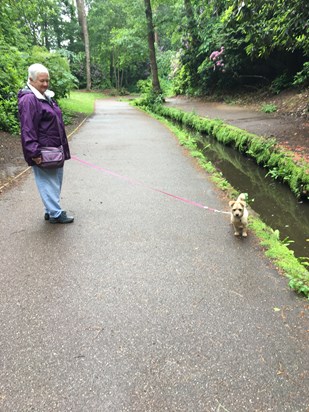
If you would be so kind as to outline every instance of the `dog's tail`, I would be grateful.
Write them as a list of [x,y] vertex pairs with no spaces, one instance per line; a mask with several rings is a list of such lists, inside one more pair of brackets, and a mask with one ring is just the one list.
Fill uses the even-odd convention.
[[238,198],[240,200],[246,202],[247,196],[247,194],[245,193],[241,193]]

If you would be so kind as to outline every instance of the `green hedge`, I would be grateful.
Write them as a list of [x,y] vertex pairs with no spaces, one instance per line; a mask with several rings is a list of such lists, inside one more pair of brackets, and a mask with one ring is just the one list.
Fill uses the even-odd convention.
[[154,105],[151,109],[154,113],[181,123],[183,125],[192,128],[200,133],[204,133],[214,138],[223,144],[232,146],[241,152],[253,158],[260,165],[268,169],[271,176],[289,185],[292,192],[299,198],[309,199],[309,164],[305,161],[300,164],[296,163],[293,159],[293,154],[283,150],[279,147],[274,139],[267,139],[245,131],[236,127],[225,124],[220,120],[204,118],[193,113],[184,112],[178,109],[167,107],[163,105]]

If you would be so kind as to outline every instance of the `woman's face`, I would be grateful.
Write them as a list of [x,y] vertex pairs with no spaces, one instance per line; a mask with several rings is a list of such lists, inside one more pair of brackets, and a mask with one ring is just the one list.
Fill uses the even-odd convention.
[[38,73],[36,79],[34,80],[30,78],[30,85],[31,85],[37,89],[41,94],[44,94],[48,87],[49,83],[49,77],[48,73]]

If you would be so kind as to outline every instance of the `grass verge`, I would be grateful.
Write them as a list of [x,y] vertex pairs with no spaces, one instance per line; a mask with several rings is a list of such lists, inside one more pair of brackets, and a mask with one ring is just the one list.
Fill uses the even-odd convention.
[[[294,256],[294,252],[288,248],[284,241],[280,240],[278,231],[270,228],[258,217],[250,215],[249,220],[249,227],[259,240],[261,245],[265,250],[265,255],[272,261],[279,271],[289,279],[289,286],[298,293],[302,294],[309,299],[309,272],[299,259]],[[235,197],[237,192],[207,158],[200,148],[197,139],[189,133],[180,129],[173,123],[162,116],[144,107],[141,109],[160,121],[168,127],[178,139],[181,145],[185,147],[194,158],[196,158],[200,166],[209,173],[211,180],[222,190],[226,192],[229,197]]]
[[92,114],[94,111],[94,106],[95,100],[100,99],[106,98],[106,96],[102,93],[91,92],[71,91],[69,98],[59,99],[59,104],[61,108],[65,113],[70,112],[75,112],[84,113],[88,115]]

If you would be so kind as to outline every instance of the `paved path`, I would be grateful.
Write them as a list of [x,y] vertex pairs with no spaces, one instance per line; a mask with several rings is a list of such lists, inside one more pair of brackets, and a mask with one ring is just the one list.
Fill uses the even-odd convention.
[[223,103],[202,101],[194,98],[185,98],[183,97],[167,98],[167,106],[174,107],[181,110],[195,113],[201,116],[220,119],[227,123],[257,135],[274,138],[282,145],[304,159],[309,161],[309,124],[303,118],[291,117],[276,113],[264,113],[260,111],[253,111],[242,106]]
[[[73,225],[51,225],[43,220],[42,209],[31,174],[0,198],[1,262],[0,412],[120,412],[124,411],[151,412],[239,412],[244,411],[307,412],[309,405],[308,301],[297,296],[287,288],[287,281],[278,274],[264,257],[253,235],[244,241],[234,238],[228,215],[207,211],[150,189],[156,188],[223,211],[228,207],[204,174],[186,154],[168,130],[158,122],[124,103],[108,100],[97,102],[96,115],[89,119],[74,137],[71,146],[73,155],[96,166],[89,167],[75,160],[66,163],[62,204],[77,217]],[[128,177],[130,181],[105,171]],[[136,184],[137,179],[146,185]]]

